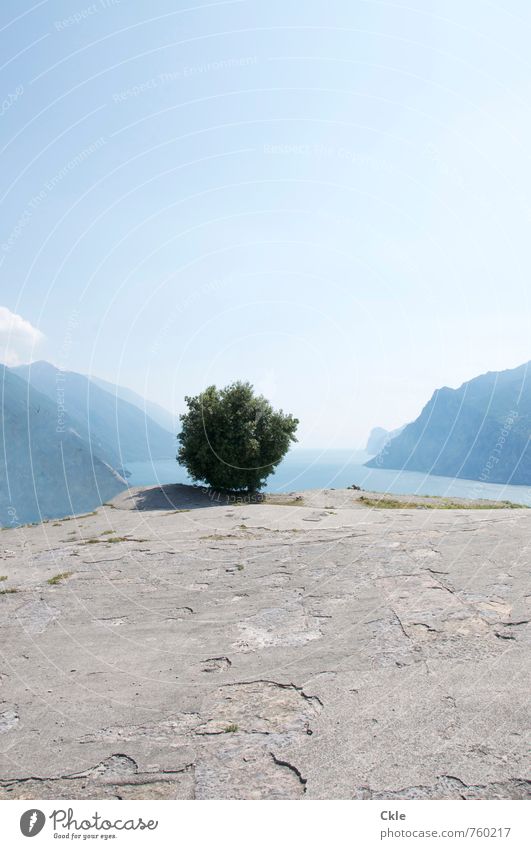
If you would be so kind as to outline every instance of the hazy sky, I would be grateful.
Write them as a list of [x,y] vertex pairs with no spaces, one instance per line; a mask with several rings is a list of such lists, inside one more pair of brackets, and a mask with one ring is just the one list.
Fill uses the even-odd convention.
[[438,385],[455,386],[481,372],[515,366],[530,359],[531,106],[531,4],[526,0],[397,0],[242,0],[238,2],[111,0],[3,0],[0,10],[1,105],[0,359],[10,362],[43,359],[128,386],[171,409],[182,410],[182,397],[208,386],[247,378],[276,405],[299,416],[303,447],[353,447],[363,444],[372,425],[394,427],[415,417]]

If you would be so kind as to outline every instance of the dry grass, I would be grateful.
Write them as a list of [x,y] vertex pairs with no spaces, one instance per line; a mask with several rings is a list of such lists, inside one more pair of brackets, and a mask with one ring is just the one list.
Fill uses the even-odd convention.
[[223,540],[229,538],[236,538],[235,534],[230,533],[224,534],[215,533],[199,537],[202,540],[214,540],[218,541]]
[[53,586],[57,585],[66,580],[74,573],[71,572],[62,572],[64,573],[59,573],[48,579],[47,582],[49,585]]
[[373,508],[386,509],[452,510],[461,509],[489,510],[492,509],[513,509],[524,508],[525,506],[507,501],[484,503],[479,503],[471,501],[469,504],[465,502],[461,503],[444,499],[436,500],[437,497],[430,501],[421,502],[413,501],[401,500],[388,497],[377,498],[365,496],[361,496],[358,501],[365,506]]
[[295,507],[305,506],[305,504],[303,496],[279,495],[272,494],[274,495],[267,495],[264,503],[268,505],[283,506],[297,506]]
[[[79,520],[93,516],[97,514],[96,510],[83,514],[64,517],[60,522],[65,522],[70,521]],[[39,524],[38,522],[33,524]]]

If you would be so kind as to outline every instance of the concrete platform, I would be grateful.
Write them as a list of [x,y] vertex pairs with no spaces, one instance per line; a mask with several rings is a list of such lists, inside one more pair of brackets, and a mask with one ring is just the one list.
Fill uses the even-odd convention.
[[213,494],[178,486],[128,491],[90,516],[0,532],[0,713],[0,798],[168,798],[197,799],[526,798],[531,796],[528,741],[530,694],[529,652],[531,511],[523,509],[426,509],[434,499],[406,499],[407,510],[370,506],[359,499],[378,497],[346,490],[296,493],[259,503],[231,504]]

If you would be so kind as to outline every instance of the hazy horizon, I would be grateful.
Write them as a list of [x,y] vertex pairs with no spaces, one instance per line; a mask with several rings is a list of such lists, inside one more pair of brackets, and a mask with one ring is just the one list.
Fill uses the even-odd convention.
[[[365,452],[366,443],[371,431],[375,428],[380,427],[390,431],[408,423],[416,418],[417,413],[409,419],[396,426],[388,427],[379,423],[373,424],[367,432],[366,437],[360,444],[351,444],[339,446],[308,445],[300,444],[300,440],[290,447],[290,452],[297,451],[319,451],[328,449],[332,451],[336,450],[346,452],[362,453]],[[164,403],[139,393],[147,402],[158,404],[162,409],[176,417],[176,423],[178,426],[178,419],[179,411],[169,409]],[[31,364],[40,362],[43,360],[37,359],[32,361],[16,363],[16,365],[31,365]],[[98,374],[93,373],[85,375],[92,379],[100,379],[106,381]],[[456,389],[464,383],[473,378],[480,375],[473,375],[460,384],[454,385],[448,388]],[[137,392],[133,387],[115,384],[119,388],[130,390]],[[45,361],[59,370],[61,370],[61,366],[56,363]],[[183,399],[180,408],[182,412],[186,406]],[[428,401],[430,396],[429,395],[422,404],[423,408]],[[520,365],[526,365],[526,363],[521,363],[514,367],[510,366],[509,370]],[[434,387],[433,391],[442,388],[442,386]],[[68,372],[71,369],[63,369]],[[85,372],[78,372],[81,374],[85,374]],[[149,410],[147,410],[147,415],[149,415]],[[0,363],[0,366],[5,364]],[[107,390],[110,391],[110,386]],[[448,384],[443,385],[448,386]]]
[[467,4],[426,2],[418,10],[405,3],[333,2],[221,2],[197,7],[161,0],[153,17],[141,2],[97,2],[75,9],[66,0],[32,5],[8,0],[0,10],[0,37],[4,45],[2,121],[3,140],[0,325],[0,361],[10,365],[44,358],[63,369],[89,374],[131,389],[172,412],[182,412],[184,395],[246,379],[275,404],[300,418],[299,448],[362,448],[372,427],[392,429],[416,418],[436,388],[457,386],[484,372],[513,368],[529,361],[529,266],[531,98],[527,60],[531,8],[520,0],[509,11],[472,0]]

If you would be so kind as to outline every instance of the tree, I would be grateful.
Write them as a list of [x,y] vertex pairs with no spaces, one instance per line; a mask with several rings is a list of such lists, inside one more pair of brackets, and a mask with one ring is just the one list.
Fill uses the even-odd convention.
[[236,382],[220,390],[212,385],[196,397],[185,397],[188,412],[180,416],[182,430],[178,435],[180,446],[177,459],[180,464],[186,467],[192,479],[197,482],[202,481],[217,489],[237,491],[247,490],[253,492],[259,490],[283,458],[292,442],[296,442],[295,433],[299,423],[297,419],[280,411],[275,411],[265,397],[255,395],[251,383]]

